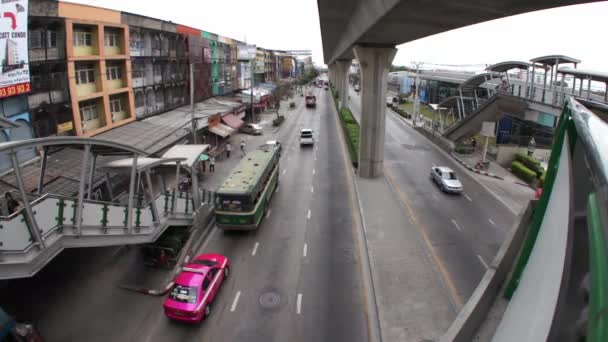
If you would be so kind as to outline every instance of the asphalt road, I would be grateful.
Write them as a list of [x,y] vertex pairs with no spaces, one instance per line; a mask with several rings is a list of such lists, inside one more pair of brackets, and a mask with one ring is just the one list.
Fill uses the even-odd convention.
[[[508,231],[515,220],[516,216],[472,177],[469,173],[463,172],[452,159],[439,152],[428,139],[420,134],[388,109],[386,114],[385,167],[385,174],[389,182],[398,194],[404,208],[410,207],[417,223],[426,233],[442,267],[446,272],[442,275],[449,288],[455,289],[449,293],[457,310],[466,302],[475,289],[487,268],[495,256]],[[444,193],[430,180],[430,169],[432,165],[448,166],[457,172],[465,190],[462,195],[449,195]],[[358,119],[360,115],[360,96],[350,88],[350,109]]]
[[[120,248],[101,248],[65,251],[35,277],[10,282],[0,297],[0,305],[17,314],[20,318],[35,321],[47,341],[261,341],[366,341],[368,337],[364,296],[353,214],[355,210],[347,199],[352,189],[346,178],[347,171],[338,137],[338,128],[328,109],[332,103],[328,92],[317,88],[317,109],[308,109],[300,105],[277,133],[266,132],[257,142],[277,138],[283,145],[279,187],[271,201],[270,209],[259,230],[245,233],[228,233],[215,229],[199,252],[225,253],[231,260],[231,274],[213,303],[211,317],[201,324],[189,325],[172,322],[162,312],[162,297],[153,297],[119,289],[115,284],[130,262],[121,257]],[[300,128],[313,128],[316,138],[315,148],[299,148],[298,133]]]

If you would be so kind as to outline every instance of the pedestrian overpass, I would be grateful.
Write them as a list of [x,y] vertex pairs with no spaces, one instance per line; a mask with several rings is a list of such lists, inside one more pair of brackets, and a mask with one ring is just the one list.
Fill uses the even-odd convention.
[[[147,158],[145,152],[123,144],[92,138],[59,137],[0,143],[0,154],[8,154],[11,159],[18,192],[12,196],[20,200],[21,208],[5,216],[0,216],[0,280],[32,276],[65,248],[137,244],[153,242],[170,226],[188,226],[205,224],[213,205],[213,193],[198,189],[195,162],[208,145],[185,145],[186,149],[175,146],[179,150],[167,153],[180,157],[160,158]],[[49,156],[44,152],[40,162],[40,181],[37,193],[28,192],[24,184],[22,168],[16,157],[20,150],[35,148],[46,152],[51,147],[69,147],[83,150],[83,156],[80,169],[79,190],[76,197],[45,194],[43,181]],[[106,184],[111,190],[110,175],[119,173],[128,185],[128,189],[120,196],[112,197],[107,201],[91,199],[93,174],[97,171],[106,173]],[[180,173],[185,169],[192,174],[193,186],[180,192],[177,185]],[[103,156],[112,156],[112,161],[98,168],[95,161]],[[171,178],[172,174],[176,180],[173,186],[167,187],[166,178]],[[153,183],[152,176],[158,181]]]

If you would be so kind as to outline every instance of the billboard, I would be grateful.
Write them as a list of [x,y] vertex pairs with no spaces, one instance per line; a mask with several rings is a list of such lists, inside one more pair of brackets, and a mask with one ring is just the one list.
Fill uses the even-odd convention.
[[0,21],[0,98],[26,93],[30,91],[30,80],[28,58],[28,0],[2,0],[0,3],[0,13],[3,13],[3,17]]
[[251,60],[255,59],[256,55],[256,46],[254,45],[240,45],[238,46],[237,47],[237,59],[240,60]]

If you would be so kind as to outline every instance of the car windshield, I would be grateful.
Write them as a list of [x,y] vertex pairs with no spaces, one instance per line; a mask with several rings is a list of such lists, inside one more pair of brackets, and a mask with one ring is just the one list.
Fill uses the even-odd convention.
[[198,260],[194,260],[190,263],[207,266],[211,267],[217,265],[217,262],[212,260],[200,259],[196,259]]
[[187,286],[176,284],[170,293],[169,298],[175,301],[185,303],[196,303],[198,290],[198,287],[194,286]]
[[301,135],[302,138],[310,138],[312,137],[312,133],[310,132],[302,132]]
[[446,172],[442,174],[444,179],[452,180],[456,180],[457,178],[455,173],[453,172]]

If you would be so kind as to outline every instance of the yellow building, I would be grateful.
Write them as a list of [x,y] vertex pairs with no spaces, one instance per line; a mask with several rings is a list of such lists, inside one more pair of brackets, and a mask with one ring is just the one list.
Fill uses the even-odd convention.
[[68,74],[76,135],[92,136],[135,120],[134,100],[132,88],[131,73],[131,63],[129,53],[129,38],[128,26],[121,24],[121,16],[120,12],[78,4],[59,2],[59,16],[66,18],[66,45],[68,64]]

